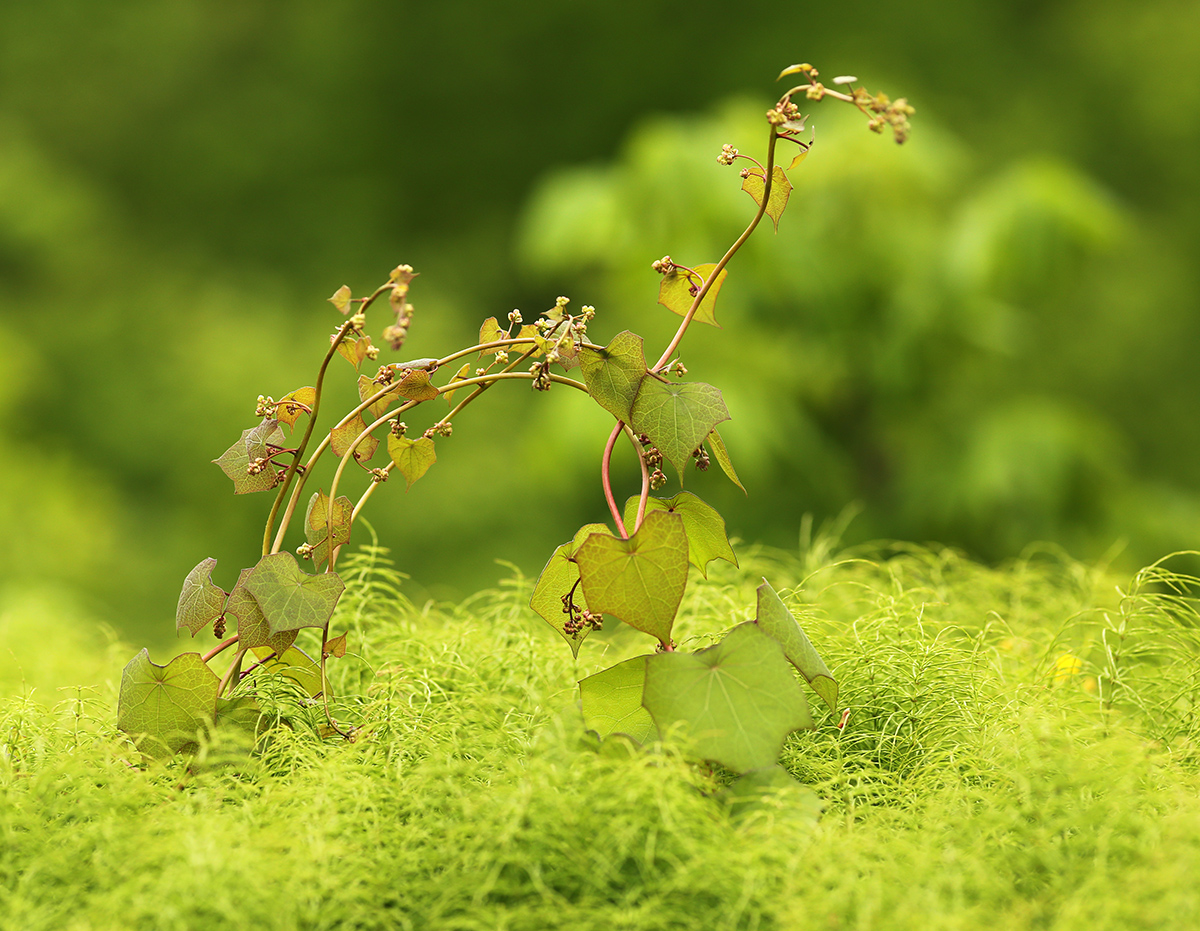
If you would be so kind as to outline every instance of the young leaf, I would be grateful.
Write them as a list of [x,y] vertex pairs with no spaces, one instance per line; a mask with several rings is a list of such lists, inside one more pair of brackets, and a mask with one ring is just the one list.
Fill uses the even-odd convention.
[[226,592],[211,581],[211,573],[218,560],[211,557],[204,560],[190,571],[183,584],[177,607],[177,630],[185,627],[190,630],[193,637],[210,623],[222,615],[227,597]]
[[[235,494],[246,494],[272,489],[280,480],[276,471],[269,466],[254,475],[247,471],[253,458],[265,458],[267,454],[266,446],[261,433],[262,424],[243,431],[240,438],[218,458],[213,460],[234,483]],[[283,434],[279,429],[276,446],[283,442]],[[275,419],[263,423],[277,424]]]
[[639,386],[647,371],[644,355],[642,337],[626,330],[615,336],[604,349],[582,348],[579,352],[579,362],[588,391],[598,404],[618,419],[627,423],[631,420],[631,411]]
[[837,712],[838,684],[802,629],[766,579],[757,589],[757,611],[755,623],[782,646],[785,656],[800,672],[812,688],[825,702],[833,713]]
[[[676,513],[682,517],[687,537],[689,562],[700,570],[705,577],[707,564],[714,559],[721,558],[737,566],[737,560],[727,539],[724,520],[715,509],[690,492],[682,491],[671,498],[648,497],[646,514],[659,510]],[[635,524],[640,497],[636,495],[629,498],[624,509],[624,522],[629,529]]]
[[270,627],[257,602],[246,588],[246,581],[253,569],[243,569],[235,586],[229,597],[225,610],[227,615],[233,615],[237,621],[236,627],[239,640],[239,646],[248,649],[266,645],[271,651],[281,654],[293,645],[298,635],[298,629],[288,630],[272,633]]
[[260,671],[279,675],[289,680],[301,689],[311,698],[318,698],[322,693],[320,664],[298,647],[292,647],[272,656],[273,651],[267,647],[255,647],[251,651],[261,663],[255,674]]
[[[372,420],[377,419],[385,413],[390,405],[401,397],[398,387],[393,386],[390,390],[367,408]],[[364,402],[384,390],[385,386],[379,384],[366,375],[360,375],[358,379],[358,389],[360,401]]]
[[795,168],[804,161],[808,154],[808,150],[802,148],[793,159],[789,167],[790,170]]
[[307,627],[325,627],[345,587],[336,573],[308,574],[302,571],[292,553],[280,552],[263,557],[251,571],[244,585],[257,602],[272,633]]
[[[778,230],[778,222],[786,206],[792,186],[781,166],[776,165],[773,170],[771,191],[765,212],[772,218],[776,233]],[[764,180],[760,175],[750,174],[743,180],[742,189],[751,195],[755,202],[761,206],[765,185]]]
[[328,639],[324,648],[324,656],[329,657],[340,658],[344,657],[347,651],[347,635],[345,632],[335,637]]
[[287,394],[278,402],[275,416],[278,421],[292,428],[299,417],[311,410],[316,398],[316,391],[314,387],[307,386],[295,390]]
[[[495,317],[490,317],[485,320],[480,329],[478,336],[478,344],[484,344],[500,340],[508,339],[508,332],[500,327]],[[499,351],[498,349],[491,349],[487,350],[483,350],[478,354],[481,356]]]
[[430,383],[429,371],[422,369],[407,370],[396,384],[396,389],[399,395],[407,399],[420,402],[430,400],[437,397],[439,393],[438,389]]
[[[679,316],[685,316],[694,301],[696,291],[716,267],[716,263],[706,263],[694,267],[693,271],[698,278],[676,267],[662,278],[658,302]],[[715,305],[718,293],[727,275],[727,269],[722,269],[703,299],[692,319],[721,329],[715,318]]]
[[[346,452],[357,437],[366,429],[366,425],[361,416],[357,415],[346,423],[335,427],[331,432],[331,448],[338,457],[344,456]],[[372,435],[368,435],[354,448],[353,458],[360,463],[367,461],[371,458],[379,445],[379,441]]]
[[575,535],[573,540],[556,548],[536,582],[530,605],[535,612],[560,633],[570,646],[574,656],[578,655],[579,646],[593,629],[586,625],[575,634],[567,633],[564,626],[569,617],[562,598],[573,590],[572,602],[582,610],[588,610],[588,605],[581,585],[575,585],[579,580],[579,570],[573,558],[580,546],[593,533],[608,534],[608,529],[604,524],[595,523],[585,525]]
[[692,752],[701,759],[716,762],[739,773],[775,765],[785,736],[795,729],[814,727],[807,703],[779,644],[750,622],[738,625],[720,643],[692,654],[673,652],[648,656],[644,702],[662,737],[679,727]]
[[163,667],[151,662],[147,649],[143,649],[126,666],[122,675],[118,704],[117,727],[132,737],[142,752],[153,757],[166,758],[196,742],[198,732],[213,724],[218,689],[220,680],[197,653],[182,654]]
[[[371,346],[370,337],[362,337],[357,339],[344,338],[337,344],[337,352],[349,361],[357,370],[366,357]],[[336,334],[330,339],[336,338]]]
[[740,481],[734,468],[722,439],[715,427],[706,439],[706,443],[726,476],[748,496],[748,493]]
[[645,662],[648,657],[643,655],[632,658],[582,680],[579,684],[585,727],[603,738],[615,733],[624,734],[643,744],[655,736],[656,732],[652,717],[642,704],[645,678]]
[[[471,373],[472,367],[470,363],[465,363],[451,379],[448,385],[452,385],[456,382],[471,377]],[[454,396],[458,389],[456,388],[450,388],[442,392],[443,396],[448,404],[452,404]]]
[[422,477],[436,461],[436,456],[433,439],[429,437],[422,437],[414,441],[407,437],[388,434],[388,454],[407,482],[406,490],[411,488],[412,484]]
[[[305,532],[306,542],[313,547],[311,554],[314,567],[320,569],[322,565],[328,562],[331,548],[329,533],[330,527],[330,506],[329,497],[319,490],[310,499],[305,518]],[[332,503],[332,548],[336,548],[348,542],[350,538],[353,504],[348,497],[340,496]]]
[[631,411],[631,425],[635,432],[647,434],[666,459],[678,469],[682,484],[684,468],[693,451],[697,449],[718,423],[730,418],[719,389],[704,383],[666,383],[647,376],[642,381]]
[[593,534],[583,541],[575,557],[583,588],[590,610],[597,613],[614,615],[630,626],[656,637],[665,646],[670,644],[671,628],[686,586],[688,561],[687,538],[680,515],[659,511],[647,516],[639,531],[626,540],[604,533]]
[[343,285],[327,300],[335,306],[336,309],[344,315],[348,314],[352,295],[351,289],[347,286]]

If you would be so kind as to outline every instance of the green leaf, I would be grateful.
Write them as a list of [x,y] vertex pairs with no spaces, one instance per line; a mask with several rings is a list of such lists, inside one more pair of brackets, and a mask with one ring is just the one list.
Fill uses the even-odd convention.
[[804,161],[808,154],[808,150],[801,150],[793,159],[789,167],[790,170],[795,168]]
[[654,737],[656,732],[653,720],[642,704],[645,676],[645,662],[648,656],[637,656],[579,681],[583,717],[587,728],[603,738],[615,733],[625,734],[639,743],[644,743]]
[[[766,213],[772,218],[776,233],[778,230],[778,222],[786,206],[792,186],[781,166],[775,165],[772,172],[772,186],[766,209]],[[765,185],[763,177],[755,174],[750,174],[743,180],[742,189],[751,195],[757,204],[761,206]]]
[[189,629],[193,637],[210,623],[222,615],[227,597],[226,592],[211,581],[211,572],[216,567],[217,559],[209,557],[198,564],[187,576],[183,584],[177,607],[177,630],[184,628]]
[[253,737],[258,733],[260,724],[263,720],[261,709],[253,696],[241,695],[233,698],[217,698],[215,709],[215,723],[219,726],[228,726],[236,728]]
[[262,672],[278,675],[292,682],[311,698],[320,697],[322,690],[320,664],[302,650],[294,647],[272,656],[273,651],[267,647],[255,647],[251,651],[262,663],[251,675],[257,675]]
[[731,817],[736,820],[759,810],[787,811],[799,815],[801,819],[811,825],[816,825],[824,805],[819,796],[806,786],[799,783],[782,767],[776,764],[765,768],[752,770],[742,775],[727,787],[721,794]]
[[[267,440],[278,448],[285,440],[276,420],[270,419],[257,426],[243,431],[240,438],[218,458],[213,460],[234,483],[235,494],[245,494],[268,490],[276,486],[281,479],[275,469],[269,466],[257,474],[249,474],[247,470],[253,458],[264,458],[268,455]],[[268,424],[275,425],[264,434],[263,427]]]
[[277,653],[282,653],[293,645],[298,635],[298,629],[288,630],[273,633],[258,603],[246,587],[246,582],[253,569],[243,569],[226,605],[225,611],[227,615],[233,615],[237,621],[236,627],[239,640],[239,647],[249,649],[260,646],[265,646]]
[[682,484],[684,467],[691,455],[711,433],[716,424],[729,419],[729,414],[719,390],[710,385],[702,383],[666,383],[652,377],[642,379],[631,413],[631,425],[635,432],[647,434],[666,459],[677,468]]
[[[400,398],[400,392],[394,384],[390,390],[367,408],[367,412],[371,415],[372,420],[377,419],[383,415],[391,404]],[[358,379],[358,389],[360,401],[364,402],[388,387],[377,383],[367,375],[360,375]]]
[[680,515],[659,511],[647,516],[639,531],[626,540],[604,533],[594,533],[584,540],[575,557],[588,605],[593,612],[614,615],[630,626],[656,637],[664,646],[669,645],[672,625],[686,586],[688,560],[687,537]]
[[582,348],[579,353],[579,361],[585,383],[591,396],[607,411],[619,420],[629,423],[631,411],[639,386],[647,371],[643,348],[643,338],[629,331],[624,331],[613,337],[608,346],[602,349]]
[[244,585],[257,602],[273,633],[307,627],[325,627],[345,587],[335,572],[312,575],[303,572],[292,554],[281,552],[263,557],[251,571]]
[[[468,362],[463,365],[450,380],[447,384],[452,385],[457,382],[465,379],[471,377],[472,365]],[[454,396],[458,389],[456,388],[449,388],[441,393],[449,405],[451,404]]]
[[423,476],[436,461],[436,456],[433,439],[429,437],[422,437],[414,441],[406,437],[389,434],[388,441],[388,449],[389,455],[397,468],[406,479],[408,489]]
[[333,304],[338,311],[345,315],[349,312],[352,293],[349,286],[343,285],[327,300]]
[[[334,427],[330,435],[330,447],[339,458],[343,456],[361,433],[368,427],[360,415],[356,415],[351,420],[344,424]],[[379,440],[372,435],[367,435],[354,449],[353,458],[360,463],[368,461],[374,454],[379,444]]]
[[715,427],[706,439],[706,443],[726,476],[748,496],[748,493],[740,481],[732,463],[722,439]]
[[[349,361],[357,370],[368,355],[368,351],[371,347],[371,341],[369,337],[354,339],[346,337],[337,344],[337,352]],[[331,337],[331,341],[336,337],[336,333]]]
[[[699,288],[716,267],[716,263],[706,263],[694,267],[693,274],[675,267],[662,278],[658,302],[679,316],[685,316],[691,307]],[[705,296],[692,319],[721,329],[715,318],[715,305],[718,293],[727,275],[727,269],[722,269]]]
[[[682,491],[671,498],[648,497],[646,514],[659,510],[676,513],[682,517],[687,537],[689,562],[700,570],[705,577],[707,564],[714,559],[721,558],[737,566],[737,560],[727,539],[724,519],[715,509],[690,492]],[[624,521],[627,528],[631,528],[635,525],[640,496],[629,497],[624,510]]]
[[292,428],[299,417],[310,411],[316,399],[316,392],[315,387],[307,386],[288,393],[277,404],[275,416],[278,421]]
[[588,605],[581,586],[575,586],[579,579],[579,570],[573,558],[579,547],[593,533],[608,534],[608,529],[604,524],[593,523],[583,526],[571,541],[556,548],[536,582],[530,605],[535,612],[560,633],[570,646],[574,656],[578,655],[579,646],[591,631],[591,627],[585,625],[579,632],[573,634],[567,633],[564,626],[568,618],[563,599],[574,588],[573,603],[582,610],[588,610]]
[[[319,569],[329,561],[331,547],[330,542],[330,504],[328,496],[319,490],[310,499],[305,517],[305,532],[306,542],[313,547],[311,557],[314,567]],[[354,506],[348,497],[340,496],[332,503],[332,549],[349,542],[351,531],[351,520]]]
[[[508,332],[500,327],[495,317],[490,317],[485,320],[480,329],[477,343],[484,344],[508,338]],[[500,351],[497,349],[491,349],[487,350],[482,350],[479,354],[481,357],[486,354],[490,354]]]
[[757,590],[757,611],[755,623],[767,634],[782,646],[785,656],[800,672],[813,689],[825,702],[833,713],[837,712],[838,684],[829,670],[792,614],[765,578]]
[[718,763],[739,773],[775,765],[785,736],[793,730],[814,726],[805,699],[780,646],[750,621],[734,628],[722,642],[693,654],[673,652],[648,656],[644,702],[662,736],[681,734],[696,757]]
[[147,649],[143,649],[124,668],[120,688],[117,721],[118,728],[130,735],[143,753],[158,758],[165,758],[196,744],[198,733],[212,725],[220,680],[197,653],[182,654],[163,667],[151,662]]
[[405,370],[402,377],[395,383],[398,394],[406,399],[420,402],[436,398],[439,394],[437,387],[431,384],[429,371],[422,369]]

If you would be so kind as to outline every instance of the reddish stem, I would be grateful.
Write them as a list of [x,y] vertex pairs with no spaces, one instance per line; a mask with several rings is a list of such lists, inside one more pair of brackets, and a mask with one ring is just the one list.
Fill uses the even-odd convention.
[[620,535],[624,539],[628,539],[629,535],[625,527],[621,513],[617,507],[611,486],[610,464],[613,451],[617,438],[622,432],[624,428],[624,421],[618,421],[610,434],[603,453],[601,474],[604,493],[609,507]]

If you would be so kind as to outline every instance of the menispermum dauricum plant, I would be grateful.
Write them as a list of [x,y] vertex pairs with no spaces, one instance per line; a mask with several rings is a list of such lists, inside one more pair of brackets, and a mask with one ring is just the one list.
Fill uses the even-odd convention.
[[[573,313],[565,296],[530,324],[514,309],[503,327],[494,316],[483,321],[476,344],[441,357],[383,364],[373,376],[358,374],[359,403],[317,435],[327,369],[337,354],[359,371],[381,355],[366,332],[368,311],[386,295],[393,315],[381,336],[392,352],[402,349],[415,313],[408,297],[416,271],[401,264],[370,295],[355,298],[345,285],[329,299],[345,318],[333,333],[313,385],[257,401],[259,418],[217,461],[239,494],[275,490],[257,565],[242,571],[230,593],[212,583],[213,558],[202,560],[184,580],[175,623],[195,636],[210,625],[219,642],[205,654],[187,653],[160,667],[143,650],[124,668],[117,722],[149,756],[169,756],[194,746],[201,732],[225,720],[259,729],[254,695],[265,674],[289,676],[314,701],[323,699],[330,732],[353,740],[355,727],[336,723],[329,711],[325,663],[347,650],[346,635],[330,636],[330,621],[344,586],[334,567],[356,520],[379,484],[397,470],[410,488],[436,461],[436,440],[450,437],[457,416],[484,392],[502,381],[524,381],[540,392],[561,384],[587,395],[615,419],[601,458],[601,485],[613,524],[590,523],[552,554],[535,587],[530,606],[564,637],[574,654],[607,614],[652,637],[656,651],[627,660],[579,682],[585,725],[602,739],[616,734],[640,744],[670,732],[695,757],[740,773],[771,770],[788,732],[815,725],[793,666],[835,713],[838,687],[826,666],[769,583],[759,586],[756,618],[735,627],[714,645],[690,654],[677,651],[672,631],[691,565],[703,574],[713,558],[737,563],[720,514],[690,491],[654,498],[649,493],[669,483],[667,464],[683,484],[688,461],[704,472],[714,459],[731,481],[742,487],[717,427],[730,417],[720,391],[711,385],[687,380],[679,348],[693,321],[716,325],[716,303],[729,263],[766,215],[777,229],[792,187],[787,172],[801,164],[815,140],[794,97],[814,101],[832,97],[859,108],[877,133],[890,126],[897,142],[906,141],[912,109],[905,100],[867,92],[853,77],[838,77],[826,88],[810,64],[798,64],[779,74],[802,78],[766,112],[767,147],[761,162],[726,144],[715,159],[726,167],[742,161],[741,184],[758,209],[718,261],[687,264],[666,255],[651,264],[660,279],[658,302],[683,319],[653,364],[647,364],[642,338],[626,330],[600,346],[587,333],[597,313],[588,305]],[[337,459],[328,489],[310,493],[303,519],[304,542],[295,551],[319,571],[310,575],[283,546],[312,472],[327,450]],[[612,487],[611,456],[622,435],[631,443],[640,464],[641,491],[619,508]],[[440,397],[451,407],[422,431],[410,431],[406,418]],[[313,659],[294,645],[304,626],[321,630],[321,656]],[[361,470],[369,481],[356,500],[338,493]],[[787,170],[775,158],[780,141],[796,146]],[[384,437],[389,461],[380,467],[369,465]],[[234,656],[220,675],[211,666],[230,649]],[[299,442],[287,438],[303,416],[307,420]],[[453,373],[439,384],[433,377],[445,369]]]

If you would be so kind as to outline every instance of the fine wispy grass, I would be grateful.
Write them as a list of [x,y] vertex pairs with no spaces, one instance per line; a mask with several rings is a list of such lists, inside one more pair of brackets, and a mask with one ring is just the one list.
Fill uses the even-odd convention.
[[7,929],[407,928],[420,929],[1067,929],[1188,927],[1200,917],[1200,633],[1189,580],[1159,565],[1124,581],[1047,551],[1001,569],[984,568],[948,551],[896,546],[838,555],[820,541],[797,557],[743,550],[741,569],[716,567],[689,589],[676,634],[694,646],[753,613],[753,589],[764,574],[781,591],[840,680],[849,719],[843,731],[832,716],[787,740],[781,761],[806,789],[782,790],[756,807],[731,811],[720,795],[721,777],[662,748],[634,753],[586,738],[577,709],[576,679],[644,649],[644,637],[618,628],[587,641],[576,664],[564,643],[526,608],[531,583],[520,576],[459,606],[414,606],[376,552],[357,555],[335,629],[350,630],[351,653],[332,668],[337,717],[361,726],[355,743],[320,738],[322,715],[280,687],[261,701],[289,721],[252,746],[238,731],[215,733],[193,761],[146,765],[115,730],[112,684],[45,695],[12,681],[0,705],[0,927]]

